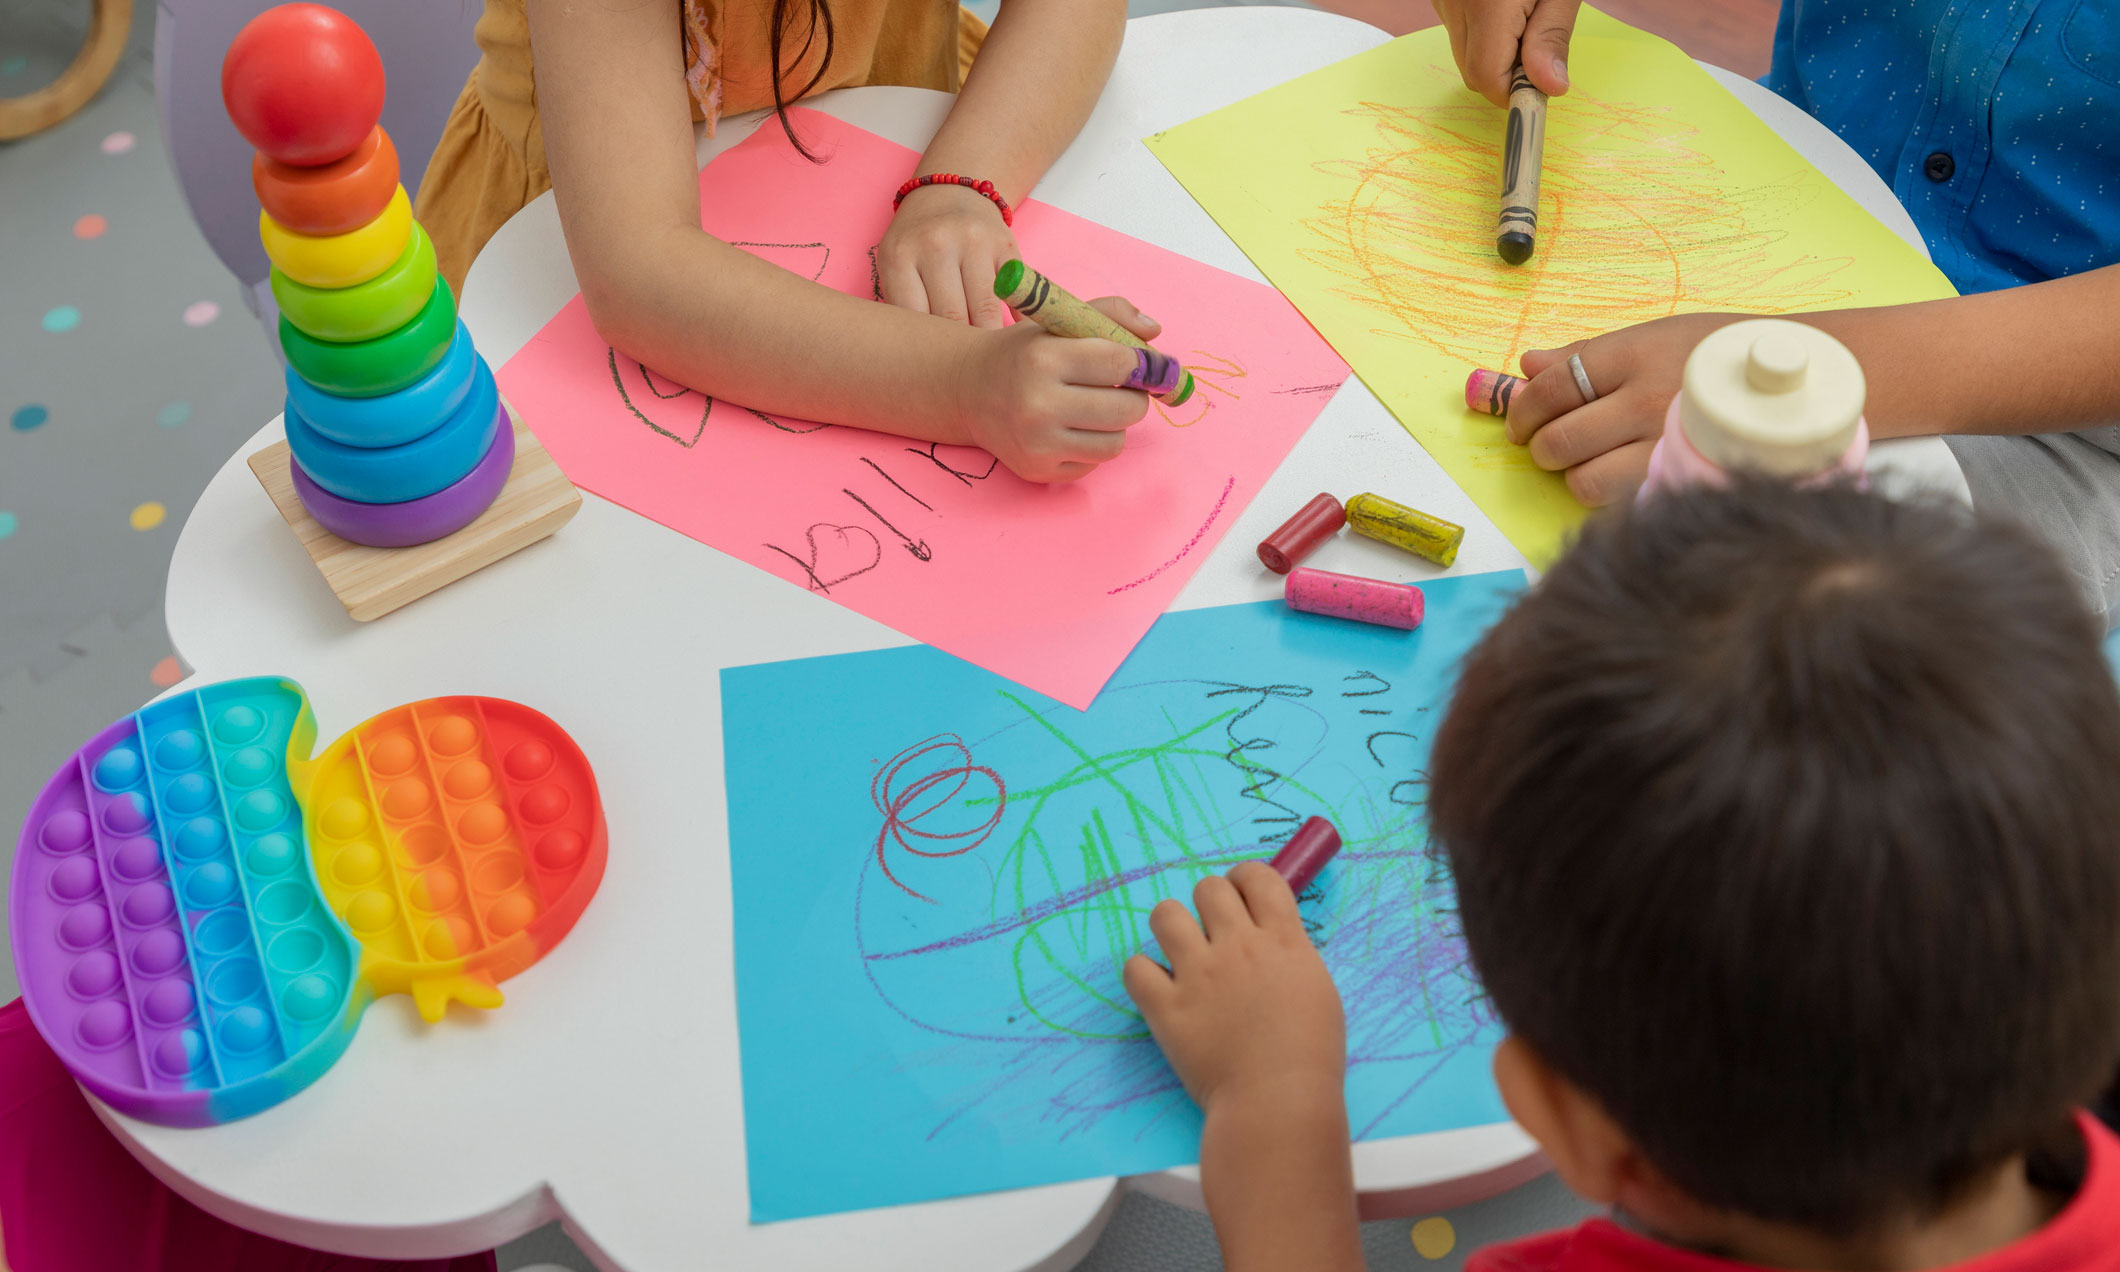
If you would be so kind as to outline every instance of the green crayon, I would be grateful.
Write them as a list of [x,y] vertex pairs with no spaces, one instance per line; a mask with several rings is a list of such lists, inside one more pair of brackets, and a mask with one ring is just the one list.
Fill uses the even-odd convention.
[[[1196,385],[1191,373],[1098,310],[1063,289],[1017,258],[1003,264],[994,283],[994,293],[1021,317],[1035,321],[1048,332],[1066,338],[1101,338],[1147,353],[1140,368],[1127,382],[1130,387],[1149,389],[1172,406],[1181,404],[1193,394]],[[1176,378],[1176,391],[1162,391],[1160,385]]]

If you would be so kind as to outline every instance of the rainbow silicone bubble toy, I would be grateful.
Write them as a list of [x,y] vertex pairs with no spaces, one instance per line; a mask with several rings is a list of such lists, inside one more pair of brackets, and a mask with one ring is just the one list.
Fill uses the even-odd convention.
[[12,944],[31,1018],[76,1079],[115,1109],[146,1121],[191,1126],[228,1122],[270,1107],[310,1085],[343,1054],[368,1004],[382,994],[408,992],[425,1019],[439,1021],[450,999],[486,1009],[502,1003],[498,983],[532,965],[570,930],[600,883],[607,853],[603,816],[592,769],[567,734],[548,718],[515,702],[481,697],[435,697],[370,718],[310,760],[317,729],[304,692],[291,680],[266,677],[223,682],[157,702],[103,729],[60,769],[33,803],[18,846],[9,901]]

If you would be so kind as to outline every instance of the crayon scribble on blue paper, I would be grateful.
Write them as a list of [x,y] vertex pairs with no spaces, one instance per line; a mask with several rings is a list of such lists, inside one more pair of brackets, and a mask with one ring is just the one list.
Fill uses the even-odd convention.
[[751,1215],[764,1221],[1168,1167],[1197,1160],[1200,1120],[1121,988],[1122,963],[1150,943],[1149,910],[1241,860],[1265,856],[1311,814],[1332,818],[1346,846],[1300,904],[1347,1005],[1351,1124],[1364,1139],[1492,1123],[1505,1117],[1487,1072],[1498,1031],[1465,964],[1447,877],[1425,852],[1423,767],[1459,662],[1524,583],[1514,571],[1426,583],[1427,622],[1412,634],[1294,613],[1275,602],[1179,612],[1162,617],[1087,712],[1078,712],[925,646],[726,669],[722,682]]

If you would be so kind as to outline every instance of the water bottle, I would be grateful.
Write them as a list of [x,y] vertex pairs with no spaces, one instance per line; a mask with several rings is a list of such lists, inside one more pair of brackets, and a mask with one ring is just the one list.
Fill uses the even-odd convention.
[[1852,353],[1831,335],[1802,323],[1769,318],[1740,321],[1709,334],[1687,358],[1680,392],[1667,409],[1663,433],[1651,455],[1647,478],[1637,498],[1648,499],[1657,491],[1702,484],[1723,485],[1733,471],[1744,470],[1803,481],[1850,474],[1861,484],[1870,435],[1862,415],[1866,389],[1864,376]]

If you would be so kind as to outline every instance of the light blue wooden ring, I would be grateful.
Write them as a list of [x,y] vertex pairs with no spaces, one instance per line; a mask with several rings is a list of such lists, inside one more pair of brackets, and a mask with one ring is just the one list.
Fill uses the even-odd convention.
[[459,329],[439,365],[419,381],[393,393],[372,397],[343,397],[320,390],[289,368],[285,373],[288,414],[298,414],[317,433],[331,441],[354,447],[375,448],[401,445],[427,435],[455,413],[470,392],[483,361],[468,336]]
[[349,447],[321,436],[299,413],[288,413],[284,421],[292,458],[319,487],[344,499],[373,504],[401,503],[429,496],[461,480],[474,469],[491,445],[499,416],[497,390],[491,373],[480,359],[472,389],[463,404],[442,425],[412,442],[388,448]]

